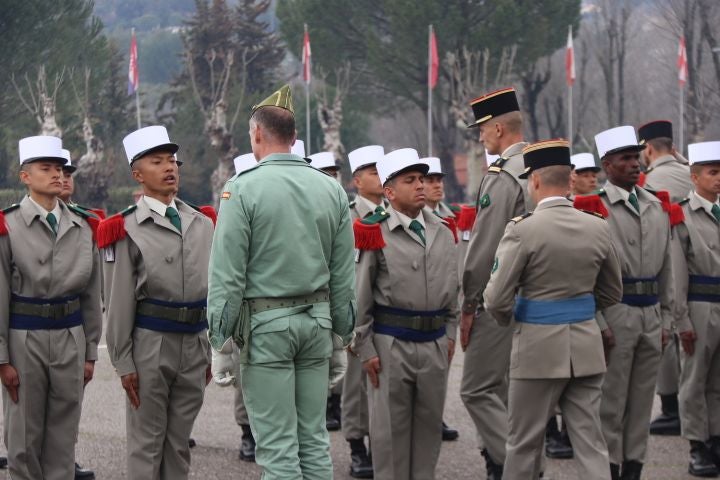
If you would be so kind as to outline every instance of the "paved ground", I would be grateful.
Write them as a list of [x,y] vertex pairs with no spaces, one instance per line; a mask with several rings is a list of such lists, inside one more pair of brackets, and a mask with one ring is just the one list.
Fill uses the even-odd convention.
[[[125,452],[124,393],[109,361],[106,350],[102,348],[96,368],[95,378],[88,387],[84,406],[77,457],[80,463],[96,470],[98,480],[125,479]],[[235,425],[232,414],[233,395],[231,389],[222,389],[213,384],[207,390],[204,406],[196,423],[194,435],[198,445],[192,452],[192,465],[191,478],[216,479],[258,479],[261,473],[256,466],[236,459],[241,429]],[[457,354],[451,370],[450,389],[445,419],[460,431],[460,440],[444,443],[437,472],[437,479],[485,479],[484,463],[477,449],[473,426],[460,400],[458,392],[462,368],[462,354]],[[647,479],[678,480],[694,478],[687,475],[687,443],[678,438],[651,437],[650,458],[643,477]],[[348,479],[349,458],[346,443],[338,431],[331,434],[336,479]],[[546,476],[555,479],[578,479],[574,460],[554,461],[548,460]]]

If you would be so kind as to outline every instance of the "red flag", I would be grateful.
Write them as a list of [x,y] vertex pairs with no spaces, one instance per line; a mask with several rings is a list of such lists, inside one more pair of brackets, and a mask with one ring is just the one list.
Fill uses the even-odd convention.
[[575,61],[573,43],[572,30],[572,26],[570,26],[568,35],[566,51],[565,63],[566,75],[566,79],[568,86],[572,86],[576,77],[575,70]]
[[128,95],[131,95],[137,91],[139,86],[139,74],[137,62],[138,58],[137,43],[134,28],[131,35],[130,54],[128,77]]
[[307,29],[307,25],[305,25],[305,29],[304,36],[302,53],[303,71],[303,79],[307,85],[311,80],[311,52],[309,34]]
[[677,62],[678,72],[678,79],[680,88],[683,88],[688,78],[687,54],[685,40],[684,36],[681,36],[678,51],[678,58]]
[[435,34],[432,26],[430,30],[429,49],[429,79],[428,79],[430,88],[434,89],[437,84],[438,78],[439,60],[437,48],[437,43]]

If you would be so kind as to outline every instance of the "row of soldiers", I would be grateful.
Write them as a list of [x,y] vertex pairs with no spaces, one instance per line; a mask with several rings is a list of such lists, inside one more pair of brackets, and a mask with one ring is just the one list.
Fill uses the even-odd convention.
[[[713,393],[716,366],[712,311],[720,265],[712,255],[720,212],[720,149],[717,141],[690,146],[691,176],[695,190],[679,205],[640,186],[640,153],[665,152],[667,125],[651,124],[639,142],[633,127],[617,127],[595,137],[608,184],[599,194],[576,196],[575,205],[603,216],[605,220],[569,208],[571,162],[567,142],[552,141],[529,145],[522,140],[522,120],[514,90],[505,88],[471,102],[480,139],[489,154],[500,155],[483,179],[475,206],[452,209],[442,203],[442,172],[438,159],[421,159],[413,148],[386,153],[376,145],[349,154],[358,197],[350,206],[341,187],[289,150],[295,139],[292,103],[287,86],[253,108],[250,124],[254,160],[225,186],[214,242],[214,211],[178,200],[178,145],[171,142],[164,127],[148,127],[129,134],[123,141],[132,175],[144,191],[137,204],[100,222],[94,213],[61,199],[63,169],[68,163],[59,138],[31,137],[20,141],[21,178],[29,195],[0,216],[0,265],[6,286],[0,305],[0,370],[9,465],[12,478],[73,478],[74,446],[63,439],[76,438],[84,385],[92,379],[105,305],[108,352],[127,395],[127,473],[130,478],[187,478],[190,461],[188,440],[211,375],[220,384],[239,383],[247,405],[247,432],[266,478],[331,478],[327,432],[322,426],[329,387],[343,375],[345,346],[348,352],[342,395],[343,427],[353,458],[351,474],[360,478],[411,479],[433,478],[443,432],[442,413],[456,338],[465,352],[461,397],[477,428],[489,478],[538,479],[543,473],[542,442],[547,422],[559,406],[580,464],[588,478],[640,478],[647,442],[647,428],[662,348],[677,323],[683,368],[679,390],[683,433],[691,442],[691,474],[712,475],[720,446]],[[575,159],[574,193],[583,193],[583,175],[593,178],[599,167]],[[301,199],[313,195],[317,202],[310,213]],[[659,160],[645,181],[655,187],[654,171],[661,171]],[[304,232],[299,238],[288,232],[289,225]]]

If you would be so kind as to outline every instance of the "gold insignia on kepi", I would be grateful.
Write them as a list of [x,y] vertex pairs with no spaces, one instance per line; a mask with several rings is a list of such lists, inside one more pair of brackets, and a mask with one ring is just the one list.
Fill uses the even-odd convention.
[[285,109],[289,111],[294,115],[294,110],[291,91],[289,85],[286,84],[278,90],[262,101],[252,107],[251,115],[255,113],[259,109],[263,107],[273,106]]
[[231,192],[227,191],[223,191],[225,192],[222,192],[221,199],[225,200],[230,199],[231,195]]
[[470,102],[472,108],[475,121],[467,126],[467,128],[473,128],[495,117],[514,111],[519,111],[519,105],[516,94],[515,89],[510,87],[495,91],[476,98]]
[[524,147],[522,151],[525,168],[524,172],[517,176],[521,179],[526,179],[535,170],[551,166],[571,166],[570,155],[569,142],[563,139],[552,139],[531,144]]

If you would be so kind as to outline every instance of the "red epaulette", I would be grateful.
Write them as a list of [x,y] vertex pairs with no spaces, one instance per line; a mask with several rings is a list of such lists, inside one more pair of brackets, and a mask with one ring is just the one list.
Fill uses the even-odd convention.
[[681,205],[678,203],[672,203],[670,206],[670,210],[669,214],[671,226],[675,226],[679,224],[684,222],[685,219],[684,212]]
[[214,226],[216,225],[217,221],[217,213],[214,207],[210,205],[199,206],[199,211],[209,218],[210,218]]
[[465,205],[461,205],[461,209],[458,217],[457,226],[457,230],[462,231],[471,231],[473,228],[475,222],[477,211],[475,207]]
[[382,233],[380,223],[374,223],[370,224],[364,223],[359,219],[356,219],[353,224],[353,228],[355,240],[355,248],[362,250],[380,250],[386,246]]
[[451,217],[446,217],[441,219],[444,220],[444,224],[449,228],[453,235],[455,243],[458,243],[457,224],[455,218],[450,216]]
[[644,187],[646,182],[646,175],[644,172],[640,172],[638,180],[637,185],[641,187]]
[[664,213],[665,212],[670,214],[671,206],[670,196],[668,191],[651,191],[661,202]]
[[581,196],[576,196],[574,200],[574,207],[577,209],[596,213],[605,218],[609,217],[609,213],[602,200],[599,195],[583,195]]
[[124,217],[135,211],[137,207],[135,204],[126,209],[103,220],[100,223],[97,230],[97,242],[98,248],[102,249],[114,244],[128,236],[125,228]]
[[105,210],[101,209],[89,209],[89,211],[93,213],[101,220],[103,220],[107,218],[107,214],[106,214]]
[[9,231],[5,220],[5,216],[3,212],[0,212],[0,236],[5,236],[9,234]]

